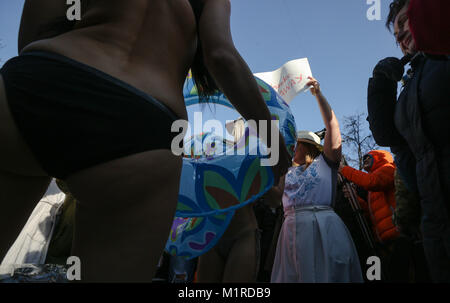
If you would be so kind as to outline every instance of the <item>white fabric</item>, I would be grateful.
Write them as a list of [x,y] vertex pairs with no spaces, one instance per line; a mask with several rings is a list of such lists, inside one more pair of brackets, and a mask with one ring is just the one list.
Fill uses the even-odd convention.
[[57,214],[65,199],[65,194],[59,191],[53,181],[45,196],[39,201],[21,232],[1,263],[1,268],[7,268],[7,265],[34,264],[44,264],[49,244],[54,228]]
[[289,168],[288,172],[285,179],[285,187],[282,200],[285,209],[293,206],[322,205],[326,205],[330,206],[332,202],[332,174],[333,172],[324,159],[323,155],[319,155],[313,162],[304,172],[303,166],[293,167]]
[[283,195],[283,203],[285,211],[285,219],[279,236],[274,263],[272,271],[271,282],[278,283],[287,283],[304,282],[308,283],[347,282],[363,282],[358,255],[350,234],[346,226],[330,206],[332,197],[332,171],[321,154],[304,172],[303,167],[296,167],[290,168],[285,180],[285,191]]
[[333,210],[304,210],[288,214],[285,218],[279,238],[272,271],[271,282],[276,283],[294,283],[298,282],[309,283],[332,283],[363,282],[358,255],[350,234],[343,222]]

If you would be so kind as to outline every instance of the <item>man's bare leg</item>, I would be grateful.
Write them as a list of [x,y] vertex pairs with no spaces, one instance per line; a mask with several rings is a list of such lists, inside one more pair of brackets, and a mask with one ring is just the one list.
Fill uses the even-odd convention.
[[165,246],[174,217],[177,201],[181,171],[182,159],[173,155],[170,150],[156,150],[137,154],[95,166],[72,175],[66,181],[71,192],[77,200],[75,231],[73,247],[73,255],[79,257],[81,262],[81,281],[110,281],[114,282],[125,281],[151,281],[154,275],[158,261]]
[[258,231],[255,229],[243,233],[235,243],[228,256],[224,272],[223,279],[223,283],[247,283],[256,282],[256,279],[259,267],[259,250]]
[[213,248],[209,251],[199,257],[197,269],[197,282],[202,283],[222,283],[223,276],[225,263],[224,261]]

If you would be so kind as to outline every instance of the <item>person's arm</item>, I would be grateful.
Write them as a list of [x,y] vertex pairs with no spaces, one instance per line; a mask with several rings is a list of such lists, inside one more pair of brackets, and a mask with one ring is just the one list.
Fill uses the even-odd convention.
[[336,164],[337,167],[340,162],[341,158],[341,154],[342,142],[339,124],[334,112],[331,108],[325,97],[320,90],[320,86],[317,80],[312,77],[307,77],[311,80],[306,85],[311,86],[311,93],[316,97],[321,113],[326,128],[326,132],[324,140],[324,154],[328,160]]
[[340,172],[346,179],[363,188],[369,191],[385,191],[394,188],[394,177],[395,167],[392,165],[387,165],[378,169],[372,173],[366,173],[362,171],[357,170],[349,166],[346,166],[341,169]]
[[[231,5],[229,0],[203,0],[204,6],[199,22],[199,35],[202,43],[205,65],[221,90],[241,115],[247,120],[255,120],[257,123],[262,120],[271,121],[271,115],[260,92],[256,81],[249,68],[236,49],[233,42],[231,33],[230,24]],[[279,181],[280,176],[285,174],[291,162],[289,154],[285,145],[283,137],[280,135],[279,142],[279,146],[271,146],[271,136],[270,127],[268,127],[268,146],[272,147],[272,151],[277,148],[279,152],[279,160],[277,165],[273,167],[275,178],[275,183]]]
[[280,182],[269,190],[266,195],[267,195],[269,200],[276,203],[271,203],[271,206],[274,207],[279,206],[274,204],[281,202],[279,201],[282,201],[282,197],[284,192],[285,182],[285,175],[280,178]]
[[[18,48],[19,54],[24,47],[33,42],[39,40],[53,37],[68,31],[71,29],[74,23],[67,20],[66,14],[69,7],[66,3],[66,0],[26,0],[24,4],[19,31]],[[82,0],[82,9],[85,5],[86,1]]]
[[375,67],[373,73],[373,77],[369,79],[367,101],[369,127],[376,142],[379,146],[390,146],[405,145],[404,140],[397,130],[395,125],[394,118],[395,107],[397,98],[397,82],[400,81],[404,71],[403,65],[399,59],[393,57],[389,57],[380,61]]
[[199,27],[200,39],[202,42],[205,63],[209,71],[217,83],[221,90],[246,120],[271,120],[271,115],[264,101],[254,77],[249,68],[236,49],[233,42],[231,33],[230,24],[231,5],[229,0],[205,0],[202,14],[200,18]]

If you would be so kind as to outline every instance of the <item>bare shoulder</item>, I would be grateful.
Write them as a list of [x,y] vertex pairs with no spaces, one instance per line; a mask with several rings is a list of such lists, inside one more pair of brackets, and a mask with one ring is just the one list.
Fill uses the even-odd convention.
[[26,0],[23,7],[20,27],[18,44],[19,52],[27,45],[35,41],[57,35],[58,34],[64,31],[62,25],[66,24],[66,14],[67,6],[65,0],[39,0],[41,1]]

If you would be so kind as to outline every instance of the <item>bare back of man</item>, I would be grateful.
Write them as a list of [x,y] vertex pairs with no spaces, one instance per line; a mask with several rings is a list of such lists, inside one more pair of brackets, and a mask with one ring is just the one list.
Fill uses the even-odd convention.
[[53,38],[36,41],[26,46],[22,51],[43,50],[55,52],[61,54],[98,69],[114,77],[118,78],[160,100],[182,118],[186,118],[186,112],[182,92],[183,85],[197,48],[197,38],[195,17],[188,0],[131,0],[127,1],[115,0],[97,0],[90,2],[80,21],[77,22],[73,30]]
[[[83,281],[150,281],[167,238],[174,213],[178,194],[181,169],[181,158],[173,155],[171,151],[159,149],[136,154],[97,165],[70,175],[66,181],[72,193],[78,199],[73,254],[81,258]],[[100,70],[129,84],[159,100],[181,118],[185,120],[187,116],[182,93],[182,87],[196,51],[197,44],[196,21],[188,0],[97,0],[90,3],[73,29],[57,36],[43,39],[22,35],[28,39],[20,49],[22,53],[39,50],[60,54]],[[45,192],[50,180],[35,158],[19,132],[9,108],[3,80],[0,76],[0,159],[0,259],[4,256],[26,221],[33,208]],[[59,16],[65,16],[67,7],[53,0],[25,1],[24,16],[53,10]],[[39,25],[23,20],[21,31],[25,31]],[[36,22],[45,22],[45,15],[42,20],[35,17]],[[154,170],[162,165],[164,169]]]

